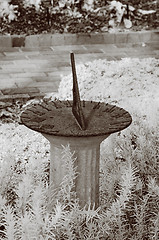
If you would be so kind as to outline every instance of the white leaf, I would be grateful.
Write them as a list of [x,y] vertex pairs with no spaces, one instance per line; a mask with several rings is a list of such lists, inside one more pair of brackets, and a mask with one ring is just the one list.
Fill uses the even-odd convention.
[[157,11],[153,10],[144,10],[140,9],[137,11],[144,15],[149,14],[155,13]]
[[127,28],[131,28],[132,27],[132,23],[131,20],[127,19],[124,19],[124,26]]
[[108,23],[110,27],[114,27],[115,26],[115,22],[114,19],[111,19],[111,21],[110,19]]

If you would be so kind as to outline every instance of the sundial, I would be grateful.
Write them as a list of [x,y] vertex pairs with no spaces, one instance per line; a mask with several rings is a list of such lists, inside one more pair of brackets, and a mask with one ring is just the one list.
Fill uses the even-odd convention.
[[52,101],[48,99],[44,99],[39,103],[34,104],[30,104],[26,110],[21,114],[21,119],[22,123],[31,129],[39,132],[57,136],[74,136],[78,137],[87,136],[98,136],[102,135],[109,134],[122,130],[130,125],[132,121],[130,114],[125,110],[114,105],[102,102],[88,101],[81,101],[80,96],[77,78],[75,64],[74,55],[72,52],[70,55],[72,68],[73,82],[73,100],[60,101],[59,99]]
[[79,90],[75,65],[74,55],[72,52],[70,56],[72,68],[73,82],[73,100],[62,101],[58,99],[53,101],[45,98],[40,102],[35,104],[31,104],[21,113],[21,120],[24,125],[33,130],[40,132],[50,143],[50,183],[56,190],[61,184],[66,174],[66,170],[63,166],[63,146],[68,146],[69,143],[71,152],[73,152],[76,160],[75,165],[77,169],[78,176],[75,180],[75,190],[81,207],[84,207],[88,203],[95,204],[95,208],[99,206],[99,173],[100,151],[100,143],[110,135],[115,132],[123,130],[131,124],[132,119],[129,113],[125,110],[114,105],[102,102],[89,101],[81,100]]

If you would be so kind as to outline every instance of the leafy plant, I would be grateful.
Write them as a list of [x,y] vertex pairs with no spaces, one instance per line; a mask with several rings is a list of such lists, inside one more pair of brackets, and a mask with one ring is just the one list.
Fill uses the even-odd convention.
[[11,0],[0,0],[0,20],[1,18],[5,21],[8,21],[9,23],[17,18],[16,13],[17,15],[17,5],[14,5],[10,4]]
[[118,31],[127,28],[131,28],[134,30],[140,30],[140,28],[148,29],[149,27],[154,28],[158,28],[158,6],[156,1],[150,0],[146,3],[141,0],[138,1],[137,5],[135,1],[126,1],[122,0],[118,1],[80,0],[68,0],[70,1],[62,0],[58,1],[32,0],[0,0],[0,25],[2,33],[21,34],[27,34],[48,33],[46,32],[57,33],[70,32],[72,33],[83,32],[87,33],[92,32],[97,32]]
[[[48,174],[47,165],[33,159],[21,166],[21,172],[15,171],[14,167],[15,159],[6,170],[4,164],[1,165],[1,170],[7,178],[3,179],[3,189],[1,189],[1,201],[0,199],[1,212],[0,217],[1,221],[1,233],[2,239],[11,239],[11,235],[16,239],[27,239],[31,238],[48,239],[141,239],[154,237],[157,240],[158,228],[158,216],[159,204],[158,199],[159,189],[156,170],[157,166],[155,164],[149,173],[145,172],[140,165],[141,158],[134,159],[133,152],[136,151],[131,142],[131,136],[135,133],[134,129],[129,129],[124,135],[118,134],[115,137],[115,159],[109,159],[109,153],[107,156],[104,142],[102,147],[101,170],[101,187],[100,206],[97,210],[90,206],[86,206],[82,210],[79,206],[78,199],[76,199],[76,193],[72,190],[76,173],[73,162],[74,162],[73,156],[68,147],[64,149],[63,156],[64,163],[68,172],[59,189],[51,193],[44,174]],[[9,194],[7,198],[7,193],[4,189],[12,175],[16,175],[12,180],[13,184],[11,189],[16,193],[15,195]],[[142,155],[143,148],[148,150],[145,145],[141,143],[137,147]],[[151,141],[156,136],[152,133],[146,141]],[[120,153],[119,159],[119,149],[123,149]],[[152,165],[152,161],[147,166]],[[139,125],[138,129],[143,125]]]

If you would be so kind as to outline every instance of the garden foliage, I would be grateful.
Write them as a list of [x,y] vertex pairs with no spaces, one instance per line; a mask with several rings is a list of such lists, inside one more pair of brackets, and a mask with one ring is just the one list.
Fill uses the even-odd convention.
[[85,33],[94,32],[117,31],[117,29],[128,29],[132,28],[136,30],[154,28],[158,27],[159,6],[157,0],[151,0],[147,1],[143,0],[133,1],[128,1],[122,0],[118,1],[114,0],[110,1],[88,0],[38,0],[0,0],[0,21],[1,33],[31,34],[51,32],[59,32],[57,33],[69,32],[73,33],[80,32],[87,32]]
[[[159,180],[158,171],[159,167],[158,150],[158,127],[155,120],[158,118],[154,104],[152,109],[153,97],[149,98],[149,106],[145,100],[144,114],[139,111],[141,104],[140,97],[147,98],[141,90],[141,96],[135,96],[139,102],[135,106],[135,101],[130,96],[125,98],[125,110],[130,108],[128,98],[133,102],[134,108],[131,113],[133,121],[129,128],[111,136],[103,142],[101,146],[100,173],[100,206],[96,209],[92,206],[88,205],[81,209],[75,192],[73,191],[74,185],[74,180],[77,174],[74,165],[74,155],[70,151],[69,146],[63,149],[63,164],[68,171],[59,189],[54,190],[49,188],[49,144],[40,134],[30,130],[16,122],[8,124],[1,124],[0,129],[1,146],[0,153],[0,239],[12,239],[17,240],[22,239],[26,240],[35,239],[62,240],[66,239],[75,240],[93,239],[100,240],[157,240],[159,237]],[[103,74],[101,61],[99,61],[99,71]],[[92,70],[97,65],[97,60],[92,65]],[[87,63],[86,68],[91,68],[91,63]],[[145,69],[150,71],[150,66],[145,65]],[[90,83],[90,75],[87,79],[88,86]],[[86,96],[88,91],[86,88],[85,94]],[[140,72],[145,71],[143,67]],[[65,77],[62,82],[67,81]],[[151,125],[149,121],[149,116],[151,119]],[[155,69],[151,73],[152,77]],[[138,87],[136,90],[143,89]],[[107,79],[111,84],[111,80]],[[95,101],[96,96],[93,95]]]

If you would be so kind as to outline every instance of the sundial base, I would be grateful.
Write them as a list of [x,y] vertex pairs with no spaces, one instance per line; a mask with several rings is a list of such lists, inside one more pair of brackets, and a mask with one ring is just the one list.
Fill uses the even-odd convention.
[[66,173],[62,158],[63,154],[63,146],[69,146],[72,153],[74,153],[73,157],[75,158],[75,165],[77,173],[77,177],[75,180],[75,191],[79,200],[80,206],[83,207],[88,204],[95,205],[96,209],[99,205],[99,170],[100,148],[100,143],[110,135],[87,137],[66,137],[54,136],[47,134],[42,134],[50,143],[50,185],[51,189],[55,188],[56,189],[60,186]]

